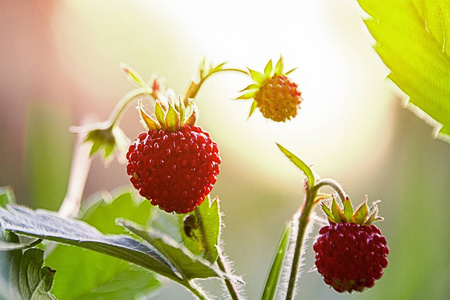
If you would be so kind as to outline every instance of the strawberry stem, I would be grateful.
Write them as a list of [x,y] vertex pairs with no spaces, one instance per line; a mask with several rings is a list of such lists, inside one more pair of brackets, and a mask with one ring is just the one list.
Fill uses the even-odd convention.
[[320,187],[329,186],[336,191],[343,202],[347,197],[343,189],[335,180],[329,179],[323,179],[318,181],[315,185],[311,186],[311,183],[308,179],[305,184],[305,198],[300,209],[299,213],[294,216],[294,219],[298,214],[298,220],[297,237],[295,241],[295,246],[288,286],[286,294],[286,300],[294,299],[293,297],[297,280],[297,276],[299,272],[299,266],[301,259],[301,252],[306,230],[310,220],[311,214],[316,204],[318,203],[317,198],[323,199],[325,195],[318,194]]
[[110,115],[110,116],[107,122],[110,123],[110,127],[112,127],[117,126],[120,121],[123,114],[127,107],[135,98],[139,96],[148,95],[148,93],[147,89],[142,88],[138,88],[127,93],[118,103]]
[[[224,278],[225,283],[226,287],[230,295],[232,300],[240,300],[239,294],[236,288],[231,280]],[[229,272],[226,267],[220,247],[216,247],[218,248],[218,253],[217,264],[220,270],[226,274]]]

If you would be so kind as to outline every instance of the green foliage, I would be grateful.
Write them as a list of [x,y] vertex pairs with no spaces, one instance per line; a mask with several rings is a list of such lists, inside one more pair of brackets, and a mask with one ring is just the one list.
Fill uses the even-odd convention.
[[264,300],[270,300],[274,299],[279,281],[281,272],[282,271],[284,259],[288,248],[291,224],[288,224],[285,229],[280,241],[269,273],[266,282],[261,299]]
[[433,119],[442,124],[439,133],[448,137],[450,133],[450,46],[448,42],[450,38],[450,7],[445,0],[424,1],[418,0],[404,0],[398,1],[382,0],[378,1],[358,0],[359,4],[372,18],[365,20],[366,26],[376,41],[375,49],[382,60],[391,71],[389,78],[410,97],[410,102],[419,108]]
[[[49,255],[45,262],[61,271],[56,274],[54,287],[52,291],[59,299],[112,299],[116,298],[125,299],[133,299],[153,292],[161,286],[155,274],[143,268],[110,256],[91,251],[86,251],[77,247],[58,245]],[[105,234],[118,234],[123,232],[123,228],[115,225],[115,219],[120,216],[129,218],[140,224],[145,224],[150,216],[152,205],[147,201],[138,202],[131,192],[120,193],[114,200],[108,193],[101,194],[101,198],[97,197],[82,209],[82,219]]]
[[5,208],[7,204],[12,203],[10,204],[14,204],[16,203],[14,194],[12,188],[7,186],[8,187],[0,187],[0,207],[1,207]]
[[72,245],[106,254],[144,267],[176,281],[181,280],[175,269],[166,258],[150,245],[142,243],[128,236],[122,235],[103,235],[93,227],[81,221],[70,219],[65,219],[52,212],[41,210],[33,211],[25,207],[9,205],[8,210],[0,209],[0,224],[5,230],[9,230],[19,234],[36,237],[66,244]]
[[310,167],[307,165],[300,159],[288,150],[282,146],[277,143],[277,145],[283,154],[285,154],[287,158],[289,158],[293,164],[303,172],[307,178],[310,187],[313,187],[315,184],[315,180],[314,175]]
[[[50,292],[53,282],[53,278],[55,271],[47,267],[43,266],[43,251],[35,248],[24,250],[0,251],[0,299],[8,299],[19,300],[26,299],[41,300],[56,299]],[[0,226],[0,242],[19,243],[18,237],[11,233],[6,237],[5,233]]]

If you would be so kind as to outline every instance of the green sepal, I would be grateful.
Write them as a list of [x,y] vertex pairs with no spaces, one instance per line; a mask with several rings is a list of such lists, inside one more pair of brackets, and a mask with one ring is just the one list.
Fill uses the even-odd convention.
[[269,61],[265,67],[264,72],[264,74],[265,76],[270,78],[272,75],[273,67],[272,60],[269,60]]
[[363,225],[369,225],[375,221],[382,221],[385,219],[379,216],[378,215],[378,207],[376,206],[375,205],[371,212],[369,216],[366,221],[365,221]]
[[248,118],[252,117],[251,116],[254,112],[258,105],[257,101],[255,99],[252,103],[249,114]]
[[258,92],[258,90],[252,90],[250,91],[249,91],[245,93],[237,98],[235,99],[245,100],[250,99],[254,99],[256,96]]
[[172,104],[169,103],[169,106],[168,111],[165,117],[165,123],[168,130],[173,132],[177,131],[179,122],[180,120],[180,116],[178,112],[173,108]]
[[336,201],[334,197],[333,196],[332,204],[331,208],[332,207],[331,211],[333,215],[335,222],[338,223],[345,222],[345,216],[342,212]]
[[344,199],[343,201],[344,209],[344,213],[345,219],[346,221],[351,220],[351,219],[353,215],[353,207],[351,202],[349,198],[350,197],[346,197],[345,201]]
[[161,129],[161,126],[147,114],[144,110],[142,106],[142,100],[139,100],[138,103],[138,110],[139,110],[142,121],[146,124],[147,128],[151,130],[156,130],[154,131]]
[[321,206],[322,210],[324,211],[327,216],[328,219],[330,223],[336,223],[334,217],[333,213],[331,211],[328,206],[324,203],[322,201]]
[[259,90],[260,87],[261,86],[255,83],[251,84],[245,88],[238,92],[241,92],[253,90]]
[[367,218],[369,211],[367,203],[367,197],[364,201],[358,208],[351,219],[352,224],[353,223],[364,224]]
[[266,77],[260,72],[254,70],[248,69],[250,73],[250,75],[253,81],[260,85],[266,80]]
[[298,68],[296,67],[284,73],[283,75],[288,75],[293,72]]
[[158,122],[161,124],[165,124],[165,114],[163,109],[159,100],[156,100],[154,112]]
[[274,74],[278,74],[279,75],[283,74],[284,65],[284,61],[282,56],[280,54],[280,57],[274,69]]

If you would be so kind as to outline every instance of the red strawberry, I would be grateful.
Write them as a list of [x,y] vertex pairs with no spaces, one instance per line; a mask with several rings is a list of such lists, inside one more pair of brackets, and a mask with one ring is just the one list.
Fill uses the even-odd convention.
[[322,227],[319,232],[320,235],[313,247],[315,254],[315,264],[319,273],[324,277],[325,283],[329,285],[339,292],[350,292],[355,291],[362,292],[365,288],[369,288],[373,286],[375,281],[381,278],[384,269],[388,264],[387,256],[389,252],[385,237],[381,235],[380,231],[375,225],[371,225],[370,223],[381,218],[377,216],[377,207],[370,214],[366,200],[354,214],[350,201],[348,198],[344,201],[344,212],[341,211],[334,199],[331,210],[324,205],[323,206],[331,225]]
[[187,125],[174,132],[166,130],[150,130],[146,133],[141,133],[130,147],[127,156],[128,161],[127,172],[133,185],[142,196],[150,200],[153,205],[157,205],[167,212],[186,213],[190,212],[202,202],[212,189],[219,171],[220,158],[217,144],[211,140],[210,135],[199,127]]
[[302,100],[301,93],[298,89],[298,85],[288,78],[286,75],[292,72],[293,70],[283,73],[284,64],[281,56],[275,67],[272,67],[272,60],[267,64],[263,74],[259,72],[249,69],[250,75],[254,82],[243,90],[241,90],[246,92],[237,99],[254,99],[249,116],[251,116],[257,106],[265,118],[278,122],[284,122],[296,116]]

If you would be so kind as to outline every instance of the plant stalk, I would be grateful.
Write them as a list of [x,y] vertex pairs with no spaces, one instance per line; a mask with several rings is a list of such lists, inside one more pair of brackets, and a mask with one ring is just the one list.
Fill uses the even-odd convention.
[[[236,288],[231,280],[225,278],[224,280],[228,291],[232,299],[233,300],[240,300],[239,293],[238,293]],[[229,274],[225,264],[224,262],[223,255],[221,252],[221,250],[218,246],[217,248],[218,252],[217,264],[220,270],[226,274]]]
[[286,300],[293,299],[297,277],[299,271],[299,267],[301,258],[301,252],[305,235],[306,229],[310,220],[310,216],[315,204],[315,200],[318,190],[317,185],[312,188],[311,189],[307,181],[305,192],[305,199],[303,203],[299,213],[297,235],[294,252],[290,275],[289,280],[288,288],[286,294]]

